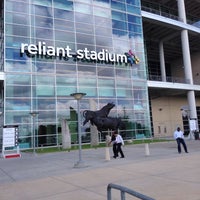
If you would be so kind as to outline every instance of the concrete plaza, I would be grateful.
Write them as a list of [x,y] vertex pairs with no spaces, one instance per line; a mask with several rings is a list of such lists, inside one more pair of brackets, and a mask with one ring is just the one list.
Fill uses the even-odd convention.
[[[110,160],[106,160],[107,156],[105,148],[82,150],[82,157],[84,162],[87,167],[83,168],[74,168],[74,164],[78,161],[78,151],[51,153],[33,155],[32,153],[23,153],[21,158],[0,159],[0,200],[107,200],[107,184],[112,183],[124,186],[151,197],[157,200],[200,200],[200,140],[185,140],[189,151],[188,155],[182,151],[181,155],[177,153],[177,146],[175,141],[158,143],[149,143],[150,156],[146,156],[145,144],[135,145],[126,145],[123,149],[126,158],[112,158],[112,147],[110,147]],[[120,195],[119,191],[112,189],[112,199],[120,199]],[[129,195],[126,195],[126,199],[137,199]]]

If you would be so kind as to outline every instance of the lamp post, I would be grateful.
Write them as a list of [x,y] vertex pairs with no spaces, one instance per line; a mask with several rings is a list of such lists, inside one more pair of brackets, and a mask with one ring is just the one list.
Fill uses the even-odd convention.
[[33,111],[29,113],[32,117],[33,119],[33,150],[34,156],[36,154],[35,149],[35,118],[39,113],[35,111]]
[[76,168],[78,168],[85,167],[84,162],[82,160],[82,145],[81,134],[80,119],[80,99],[81,101],[82,97],[86,95],[86,93],[73,93],[69,96],[73,96],[77,101],[77,105],[78,119],[78,135],[79,151],[79,158],[78,162],[73,166]]

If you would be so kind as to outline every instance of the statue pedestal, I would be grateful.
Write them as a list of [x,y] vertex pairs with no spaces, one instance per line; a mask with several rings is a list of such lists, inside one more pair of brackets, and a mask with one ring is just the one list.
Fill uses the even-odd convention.
[[110,160],[110,156],[109,147],[105,147],[105,160],[108,161]]

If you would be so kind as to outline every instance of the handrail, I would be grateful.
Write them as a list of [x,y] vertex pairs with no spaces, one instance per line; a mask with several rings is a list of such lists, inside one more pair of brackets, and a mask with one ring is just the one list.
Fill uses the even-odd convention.
[[120,190],[121,192],[121,200],[125,200],[125,193],[127,193],[138,198],[142,200],[156,200],[152,198],[142,194],[130,189],[123,186],[118,185],[111,183],[109,185],[108,183],[107,190],[107,200],[111,200],[111,191],[112,187],[114,189]]

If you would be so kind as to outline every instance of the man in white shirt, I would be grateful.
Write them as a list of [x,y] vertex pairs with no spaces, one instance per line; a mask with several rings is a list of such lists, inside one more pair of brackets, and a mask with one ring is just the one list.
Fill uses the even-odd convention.
[[[114,132],[116,139],[116,147],[117,145],[116,150],[116,155],[118,155],[119,152],[121,156],[121,158],[124,158],[125,157],[123,152],[121,148],[122,145],[124,145],[124,142],[122,136],[121,138],[121,134],[120,136],[117,131]],[[118,157],[116,156],[114,156],[114,158]]]
[[184,140],[184,136],[182,130],[181,132],[180,127],[178,127],[176,131],[174,133],[174,139],[176,139],[177,143],[178,153],[181,153],[181,144],[182,144],[186,153],[188,153],[186,144]]

